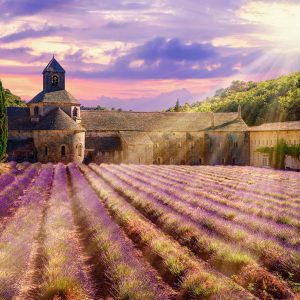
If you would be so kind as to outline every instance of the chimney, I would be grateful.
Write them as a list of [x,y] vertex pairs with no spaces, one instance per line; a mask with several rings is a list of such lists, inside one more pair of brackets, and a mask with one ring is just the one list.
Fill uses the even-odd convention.
[[238,105],[238,119],[242,119],[242,112],[241,105]]
[[214,128],[215,126],[214,114],[215,113],[211,112],[211,127]]

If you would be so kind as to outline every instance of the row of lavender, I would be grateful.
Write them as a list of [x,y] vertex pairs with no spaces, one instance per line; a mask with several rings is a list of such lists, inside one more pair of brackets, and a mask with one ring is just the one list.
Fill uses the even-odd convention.
[[[56,165],[12,165],[11,172],[0,176],[0,182],[5,182],[0,192],[0,299],[97,299],[101,298],[126,299],[240,299],[293,299],[299,286],[300,262],[298,245],[299,235],[298,200],[293,188],[298,189],[299,177],[264,171],[260,178],[256,168],[239,168],[240,181],[235,168],[143,166],[118,166],[106,165],[98,166]],[[269,185],[265,190],[255,194],[255,188],[262,185],[263,180]],[[280,212],[289,222],[279,222]],[[264,214],[259,214],[259,202],[263,206]],[[281,194],[280,180],[285,187]],[[271,184],[278,185],[270,190]]]
[[[225,199],[228,203],[222,203],[221,197],[216,194],[218,178],[216,175],[215,181],[216,188],[212,187],[210,182],[206,183],[205,178],[209,172],[216,170],[218,168],[205,168],[205,172],[200,169],[184,167],[187,171],[181,172],[181,167],[127,166],[109,166],[103,165],[99,167],[91,165],[92,169],[149,219],[182,244],[188,247],[201,258],[207,261],[216,269],[233,278],[242,285],[251,290],[254,284],[257,288],[255,292],[261,298],[266,292],[276,297],[288,297],[290,287],[296,291],[299,287],[300,272],[299,241],[299,226],[294,227],[290,224],[279,224],[263,217],[251,215],[250,211],[230,208],[230,202],[236,204],[235,200],[229,201]],[[203,181],[194,185],[199,178]],[[258,170],[255,177],[259,177]],[[265,177],[261,177],[260,184]],[[299,222],[299,218],[294,221]]]

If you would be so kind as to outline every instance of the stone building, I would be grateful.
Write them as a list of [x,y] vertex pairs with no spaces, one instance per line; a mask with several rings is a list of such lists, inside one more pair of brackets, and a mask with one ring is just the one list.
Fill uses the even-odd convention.
[[180,113],[96,111],[81,111],[79,102],[65,90],[65,71],[53,57],[43,72],[43,90],[30,101],[26,108],[8,108],[9,130],[9,159],[20,161],[24,160],[45,162],[76,162],[158,164],[186,164],[190,165],[211,164],[249,165],[249,159],[250,139],[248,127],[242,119],[240,110],[234,113]]
[[8,114],[9,138],[8,149],[9,159],[19,161],[24,160],[46,162],[70,162],[74,161],[80,163],[84,161],[85,137],[85,129],[81,126],[80,111],[80,103],[71,95],[65,89],[65,71],[53,57],[43,72],[43,91],[38,94],[27,104],[27,108],[16,107],[8,107]]
[[[260,167],[270,167],[271,162],[269,154],[265,153],[260,153],[257,149],[264,147],[274,147],[278,141],[283,139],[289,145],[300,145],[300,121],[294,121],[292,122],[286,122],[266,123],[259,126],[251,127],[249,128],[250,136],[250,162],[251,166]],[[285,162],[286,168],[293,169],[300,169],[300,162],[298,159],[291,157],[287,157]]]

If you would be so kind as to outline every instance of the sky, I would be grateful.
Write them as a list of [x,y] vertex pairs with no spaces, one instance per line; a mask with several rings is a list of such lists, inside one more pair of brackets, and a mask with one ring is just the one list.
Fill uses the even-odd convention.
[[214,93],[216,89],[228,86],[232,80],[259,81],[273,78],[300,70],[300,0],[290,0],[261,1],[255,0],[87,0],[54,0],[50,1],[32,0],[0,0],[0,78],[6,88],[27,101],[34,97],[42,88],[42,71],[54,54],[66,71],[66,89],[78,99],[83,105],[112,107],[140,111],[158,111],[169,108],[179,99],[180,103],[199,101]]

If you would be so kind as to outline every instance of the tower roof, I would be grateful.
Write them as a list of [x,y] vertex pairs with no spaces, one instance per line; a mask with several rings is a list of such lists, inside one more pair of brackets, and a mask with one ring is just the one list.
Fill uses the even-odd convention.
[[69,93],[65,90],[63,90],[59,91],[47,92],[43,91],[36,95],[28,104],[39,103],[61,103],[78,104],[76,105],[80,104],[77,99],[76,99]]
[[53,57],[46,67],[43,72],[43,74],[46,72],[64,73],[65,73],[65,71],[62,67],[53,56]]
[[56,108],[51,111],[37,124],[33,130],[60,130],[85,131],[85,130],[81,125],[77,123],[63,111],[63,110],[59,108]]

